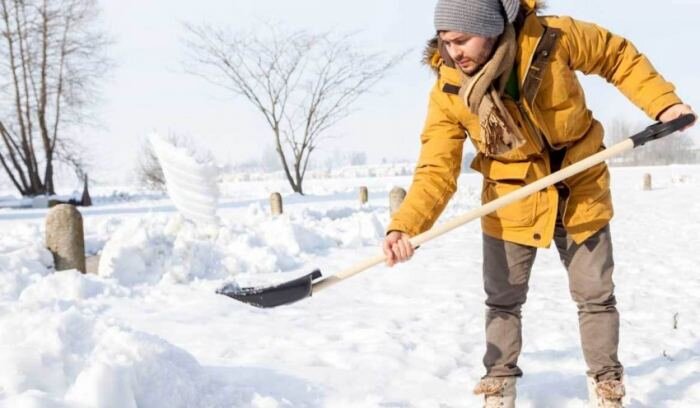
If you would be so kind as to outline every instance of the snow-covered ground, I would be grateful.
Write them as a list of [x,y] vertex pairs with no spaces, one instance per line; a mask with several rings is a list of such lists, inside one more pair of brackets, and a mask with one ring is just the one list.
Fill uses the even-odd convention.
[[[45,210],[0,209],[0,407],[13,407],[478,407],[480,402],[470,391],[482,373],[484,298],[481,282],[481,234],[476,221],[421,247],[412,261],[394,268],[376,267],[301,302],[277,309],[257,309],[213,293],[225,282],[233,280],[242,285],[283,281],[318,268],[329,275],[377,252],[388,220],[388,191],[395,185],[408,187],[410,176],[352,177],[308,179],[305,197],[292,196],[283,179],[248,181],[231,177],[221,186],[220,230],[199,230],[178,216],[169,200],[158,196],[112,193],[110,189],[93,189],[94,207],[83,209],[88,254],[101,254],[99,276],[67,272],[53,273],[51,256],[43,247]],[[622,322],[620,355],[626,367],[629,407],[700,407],[700,166],[612,169],[616,215],[612,227],[617,267],[615,277]],[[529,299],[524,309],[524,349],[519,363],[526,373],[519,384],[519,407],[583,407],[585,403],[585,367],[579,347],[576,308],[569,296],[566,275],[554,249],[540,251],[532,276]],[[441,220],[479,205],[480,176],[470,173],[461,175],[459,190]],[[268,214],[268,196],[276,190],[285,196],[285,215],[272,219]],[[359,185],[369,186],[370,202],[361,207],[357,199]],[[642,191],[642,174],[653,174],[654,190]]]

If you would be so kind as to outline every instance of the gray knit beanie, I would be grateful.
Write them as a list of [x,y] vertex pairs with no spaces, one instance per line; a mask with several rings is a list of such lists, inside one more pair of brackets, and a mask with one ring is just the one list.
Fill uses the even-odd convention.
[[504,20],[511,24],[517,16],[520,5],[520,0],[438,0],[435,10],[434,23],[437,31],[458,31],[484,37],[498,37],[504,30]]

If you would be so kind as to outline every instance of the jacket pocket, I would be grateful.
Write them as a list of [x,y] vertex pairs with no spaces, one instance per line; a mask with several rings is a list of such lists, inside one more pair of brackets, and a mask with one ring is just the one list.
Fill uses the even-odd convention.
[[567,223],[574,226],[597,225],[604,221],[609,220],[613,214],[613,208],[612,197],[609,185],[609,173],[606,163],[601,163],[576,175],[571,179],[566,179],[571,188],[571,193],[568,206],[571,209]]
[[[482,192],[482,203],[485,204],[513,192],[527,184],[532,162],[521,162],[505,163],[483,157],[479,166],[484,177]],[[534,225],[536,214],[538,197],[536,193],[505,206],[487,215],[486,218],[492,222],[498,222],[503,228],[512,227],[526,227]]]

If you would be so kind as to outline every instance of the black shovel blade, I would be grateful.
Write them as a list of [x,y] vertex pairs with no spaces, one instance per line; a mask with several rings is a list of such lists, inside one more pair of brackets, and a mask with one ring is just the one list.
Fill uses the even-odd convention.
[[271,308],[282,305],[290,304],[311,296],[312,292],[313,281],[322,277],[320,270],[316,269],[311,273],[285,283],[273,286],[260,288],[253,287],[241,288],[233,283],[229,283],[215,292],[224,295],[251,305],[256,307],[265,308]]

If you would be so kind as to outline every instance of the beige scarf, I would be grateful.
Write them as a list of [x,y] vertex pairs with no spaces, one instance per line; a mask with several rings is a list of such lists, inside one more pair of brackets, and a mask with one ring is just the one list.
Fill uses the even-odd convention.
[[500,96],[505,88],[514,64],[517,47],[515,31],[513,25],[509,23],[497,43],[495,52],[491,58],[479,71],[472,75],[468,75],[459,69],[461,76],[461,84],[459,95],[471,112],[478,115],[481,129],[481,139],[485,141],[487,155],[499,155],[520,146],[526,142],[503,103]]

